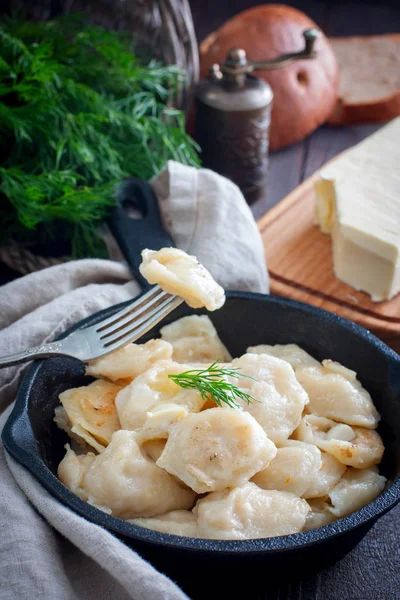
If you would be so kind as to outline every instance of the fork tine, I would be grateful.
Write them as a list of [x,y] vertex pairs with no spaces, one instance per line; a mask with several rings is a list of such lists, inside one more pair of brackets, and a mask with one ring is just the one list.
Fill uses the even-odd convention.
[[105,352],[102,355],[107,354],[130,342],[133,342],[139,338],[156,325],[167,315],[184,301],[180,298],[174,296],[168,307],[161,310],[156,310],[150,318],[145,320],[141,326],[136,326],[129,331],[122,337],[117,339],[112,343],[108,343],[104,344],[104,348]]
[[162,302],[147,312],[138,319],[132,319],[124,326],[118,327],[106,333],[100,337],[100,339],[104,345],[111,343],[122,337],[134,329],[139,327],[153,317],[153,315],[161,313],[162,314],[167,307],[172,303],[175,297],[171,295]]
[[163,290],[159,286],[155,286],[154,288],[150,289],[147,293],[135,300],[119,312],[115,313],[108,318],[91,327],[96,331],[101,331],[106,328],[110,325],[119,320],[124,316],[129,314],[137,308],[143,305],[164,294]]
[[137,308],[133,307],[127,314],[121,314],[119,317],[118,313],[114,315],[115,319],[111,323],[103,325],[96,331],[101,334],[99,339],[102,339],[107,336],[120,329],[125,325],[129,323],[133,324],[143,313],[148,313],[152,309],[160,304],[167,299],[173,296],[163,291],[150,298],[150,300]]

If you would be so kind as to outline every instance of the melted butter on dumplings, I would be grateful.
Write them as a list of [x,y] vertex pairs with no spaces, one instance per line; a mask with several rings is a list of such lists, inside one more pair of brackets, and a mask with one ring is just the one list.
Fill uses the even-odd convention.
[[151,340],[144,344],[129,344],[105,356],[90,362],[86,369],[86,374],[109,379],[114,382],[123,380],[126,384],[161,360],[171,359],[172,354],[172,347],[167,341],[156,339],[158,340]]
[[179,364],[172,361],[160,361],[147,371],[139,376],[128,386],[121,390],[116,399],[116,404],[121,426],[128,430],[139,430],[143,428],[143,433],[147,433],[147,439],[168,437],[170,428],[173,423],[191,412],[197,412],[201,410],[206,401],[197,390],[183,389],[171,380],[167,375],[178,374],[191,369],[190,365]]
[[198,501],[194,510],[197,515],[199,537],[214,539],[234,540],[281,536],[300,532],[303,528],[310,508],[307,502],[288,492],[272,490],[264,490],[250,482],[240,487],[213,493]]
[[170,434],[163,452],[156,464],[178,477],[197,493],[209,492],[243,484],[258,471],[266,467],[276,454],[276,447],[269,439],[261,427],[251,415],[236,409],[226,408],[212,408],[197,414],[192,414],[176,423]]
[[265,354],[246,354],[241,357],[232,361],[232,366],[240,369],[242,373],[252,377],[252,379],[239,377],[233,382],[239,387],[257,399],[249,404],[238,400],[244,410],[249,412],[257,420],[274,443],[282,446],[299,424],[303,410],[308,401],[307,394],[297,380],[292,367],[284,360]]
[[206,362],[210,364],[215,361],[226,362],[231,360],[230,354],[219,338],[215,328],[208,316],[204,315],[191,315],[180,319],[170,324],[163,327],[160,331],[162,339],[171,344],[173,348],[173,358],[176,362],[199,363]]
[[225,296],[223,288],[215,282],[211,275],[198,261],[195,257],[187,254],[181,250],[172,247],[154,251],[146,249],[142,253],[142,262],[140,266],[140,272],[150,284],[159,284],[162,289],[183,298],[189,306],[196,308],[205,307],[211,311],[221,308],[225,301]]
[[59,397],[67,415],[71,426],[71,432],[81,437],[90,445],[100,452],[104,449],[110,441],[112,434],[121,427],[115,405],[115,398],[121,387],[107,381],[97,380],[86,386],[70,389],[61,393]]

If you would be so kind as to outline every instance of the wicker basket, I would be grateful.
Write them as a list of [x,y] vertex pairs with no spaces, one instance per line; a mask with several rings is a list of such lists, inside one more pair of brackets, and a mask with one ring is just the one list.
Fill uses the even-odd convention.
[[[176,64],[187,72],[187,78],[178,88],[172,102],[174,106],[185,111],[189,104],[190,91],[198,79],[199,73],[198,48],[189,4],[187,0],[7,0],[0,6],[2,12],[14,11],[22,8],[29,18],[36,20],[46,20],[71,13],[81,13],[87,15],[90,22],[110,29],[130,31],[135,42],[135,50],[146,57],[158,59],[167,64]],[[10,267],[23,274],[42,269],[69,259],[69,257],[58,258],[37,256],[27,249],[13,242],[0,247],[0,259]]]

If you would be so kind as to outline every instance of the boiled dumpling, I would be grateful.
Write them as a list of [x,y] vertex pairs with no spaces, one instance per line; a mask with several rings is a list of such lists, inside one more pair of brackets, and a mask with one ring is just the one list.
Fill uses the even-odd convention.
[[326,500],[319,498],[308,500],[311,510],[307,516],[305,525],[303,530],[306,531],[313,529],[319,528],[329,524],[335,520],[334,515],[328,510],[329,506]]
[[[313,498],[326,496],[329,492],[336,484],[340,480],[346,469],[346,466],[329,453],[322,451],[321,456],[322,461],[321,466],[313,483],[308,489],[304,497],[307,498]],[[299,425],[293,434],[293,438],[300,440],[309,444],[315,444],[314,430],[311,424],[314,419],[326,421],[325,419],[311,415],[305,415],[301,420]]]
[[336,373],[341,375],[350,381],[356,381],[357,377],[357,373],[355,371],[348,368],[336,361],[329,359],[325,359],[321,361],[323,366],[327,372],[328,371],[332,373]]
[[333,369],[329,366],[315,367],[306,367],[297,371],[296,375],[301,384],[307,392],[310,399],[309,410],[317,415],[352,425],[369,428],[376,428],[379,420],[379,415],[369,394],[355,377],[355,372],[346,369],[346,375],[338,371],[338,363],[334,363]]
[[276,454],[276,447],[268,438],[264,431],[252,416],[238,409],[226,408],[212,408],[197,414],[192,414],[177,422],[172,429],[164,450],[157,462],[159,466],[178,477],[197,493],[203,493],[241,485],[251,478],[254,474],[267,466]]
[[247,348],[247,353],[256,354],[267,354],[279,358],[288,362],[295,371],[299,368],[307,366],[313,366],[321,364],[304,350],[296,344],[272,345],[261,344],[261,345],[254,346]]
[[67,488],[80,497],[85,500],[87,500],[87,495],[82,486],[84,478],[88,469],[94,461],[96,457],[95,453],[90,452],[86,454],[78,455],[70,448],[69,444],[65,444],[66,453],[63,459],[58,466],[58,476],[60,480]]
[[139,439],[138,442],[140,446],[143,453],[155,463],[161,455],[165,447],[166,439],[153,439],[148,441],[143,442]]
[[314,529],[328,524],[339,518],[342,518],[358,510],[372,501],[383,491],[386,481],[385,477],[379,475],[376,469],[358,469],[348,468],[343,476],[327,495],[322,498],[315,498],[308,501],[312,511],[308,514],[304,530]]
[[169,293],[181,296],[191,308],[205,307],[211,311],[221,308],[225,301],[225,296],[223,288],[215,282],[210,273],[200,264],[196,258],[179,249],[170,247],[155,251],[147,249],[142,251],[142,262],[140,266],[140,272],[150,284],[159,284],[161,288]]
[[85,440],[91,446],[101,453],[110,441],[113,433],[121,428],[115,405],[115,398],[121,387],[107,381],[97,380],[86,386],[70,389],[61,393],[59,397],[67,415],[71,428],[71,432]]
[[219,338],[216,330],[209,317],[205,315],[192,315],[181,318],[170,324],[163,327],[160,331],[162,339],[170,343],[173,348],[173,358],[176,362],[199,363],[205,362],[210,364],[215,361],[226,362],[231,360],[230,354]]
[[346,465],[359,469],[371,467],[380,463],[384,452],[384,446],[380,436],[376,431],[358,427],[348,427],[352,431],[343,430],[343,437],[348,435],[346,440],[341,439],[342,428],[347,427],[343,425],[336,425],[326,433],[326,438],[318,440],[318,446],[336,457],[341,462]]
[[[122,429],[137,430],[147,426],[147,439],[154,437],[167,437],[171,424],[176,420],[191,412],[197,412],[201,410],[206,401],[197,390],[183,389],[171,380],[167,375],[174,374],[179,374],[190,369],[192,366],[179,364],[172,361],[160,361],[147,371],[138,376],[130,385],[122,389],[115,400]],[[164,427],[164,435],[159,434]],[[153,420],[153,425],[147,422]],[[164,424],[161,422],[164,417]]]
[[193,512],[186,510],[175,510],[164,514],[149,518],[140,518],[128,520],[133,524],[165,533],[188,537],[197,537],[197,518]]
[[[80,472],[79,486],[87,498],[89,502],[97,506],[109,508],[113,515],[125,519],[130,519],[138,517],[147,517],[178,509],[187,509],[192,507],[195,495],[192,491],[185,489],[170,475],[142,453],[134,432],[120,430],[113,434],[112,440],[103,453],[95,457],[82,477]],[[59,474],[66,485],[73,480],[66,476],[67,468],[62,461],[59,467]],[[70,451],[64,459],[71,465],[73,458]]]
[[333,456],[325,452],[321,452],[321,459],[322,461],[321,466],[311,486],[307,490],[303,497],[307,499],[312,498],[318,498],[326,496],[340,480],[346,470],[346,466],[340,462]]
[[167,341],[156,339],[158,340],[151,340],[144,344],[129,344],[107,355],[90,362],[86,369],[86,374],[96,377],[103,377],[113,381],[124,380],[124,383],[128,383],[140,374],[144,372],[160,360],[166,360],[172,357],[172,347]]
[[72,425],[69,420],[66,412],[63,406],[59,404],[54,411],[54,421],[61,430],[65,431],[70,439],[74,442],[73,447],[78,448],[83,452],[88,452],[94,449],[101,453],[105,447],[101,444],[86,431],[81,427],[75,427],[75,432],[72,431]]
[[331,505],[328,510],[337,518],[341,518],[358,510],[372,501],[383,491],[386,482],[386,478],[382,476],[374,469],[365,469],[361,470],[348,468],[345,474],[336,486],[329,492],[329,498]]
[[311,414],[305,416],[298,428],[297,435],[301,440],[305,438],[315,444],[321,449],[333,455],[341,462],[346,465],[361,469],[370,467],[380,463],[384,452],[384,447],[380,435],[375,431],[369,429],[358,427],[354,427]]
[[314,445],[296,441],[287,440],[284,447],[278,448],[276,455],[267,468],[257,473],[251,480],[260,487],[269,490],[278,490],[290,492],[300,497],[304,495],[314,482],[320,469],[322,463],[320,450]]
[[307,394],[297,380],[292,367],[284,360],[265,354],[246,354],[232,362],[232,366],[240,369],[239,374],[242,373],[253,378],[251,379],[238,376],[234,383],[247,393],[253,396],[255,400],[248,404],[242,401],[238,401],[244,410],[252,414],[273,442],[279,445],[283,444],[299,424],[304,407],[308,402]]
[[251,539],[286,535],[300,532],[303,528],[310,508],[307,502],[288,492],[268,490],[263,490],[253,483],[249,482],[243,486],[212,493],[197,502],[194,511],[197,515],[198,531],[198,536],[203,538],[218,539]]

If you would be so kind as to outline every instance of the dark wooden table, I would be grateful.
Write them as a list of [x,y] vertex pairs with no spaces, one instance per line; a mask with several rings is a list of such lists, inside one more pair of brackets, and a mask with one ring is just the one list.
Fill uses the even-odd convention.
[[[241,585],[229,585],[230,572],[222,574],[217,571],[211,575],[220,581],[218,594],[212,594],[213,585],[210,580],[211,573],[198,572],[196,580],[208,580],[208,592],[193,593],[193,597],[209,600],[215,597],[225,600],[240,598],[247,600],[400,600],[400,506],[381,519],[359,545],[341,561],[329,569],[297,582],[290,581],[290,573],[281,573],[281,584],[271,585],[269,571],[263,573],[262,581],[256,584],[251,578],[242,578]],[[253,215],[258,218],[262,215],[329,159],[368,135],[378,127],[371,125],[344,128],[322,127],[301,143],[274,153],[271,157],[268,183],[265,192],[252,206]],[[371,0],[334,1],[330,0],[290,0],[291,5],[304,11],[330,36],[400,32],[400,0],[383,1]],[[191,0],[194,24],[199,41],[234,14],[250,6],[263,3],[241,0]],[[0,264],[0,285],[18,275]],[[196,583],[185,581],[191,590],[196,589]],[[185,580],[185,575],[181,573],[180,578]],[[226,587],[221,579],[225,578]]]

